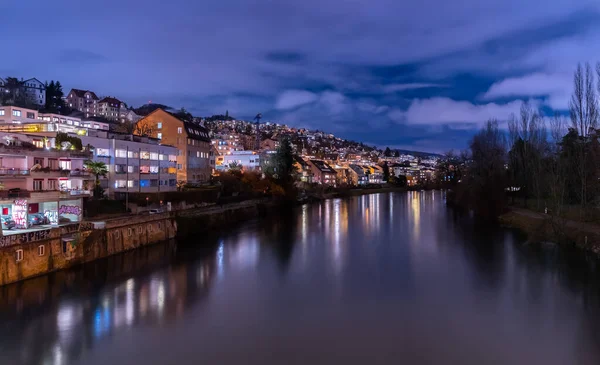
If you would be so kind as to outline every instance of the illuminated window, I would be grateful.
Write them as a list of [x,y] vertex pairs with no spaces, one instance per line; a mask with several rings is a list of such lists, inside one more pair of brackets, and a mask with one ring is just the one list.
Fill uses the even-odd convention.
[[177,133],[180,134],[182,134],[182,127],[178,127],[177,129]]
[[19,110],[13,110],[12,113],[13,116],[21,117],[21,111]]
[[157,129],[162,129],[162,122],[158,122],[157,125]]
[[126,158],[127,156],[127,151],[122,149],[117,149],[115,152],[115,157],[122,158]]
[[160,133],[157,133],[157,137],[158,139],[162,139],[162,133],[158,132]]

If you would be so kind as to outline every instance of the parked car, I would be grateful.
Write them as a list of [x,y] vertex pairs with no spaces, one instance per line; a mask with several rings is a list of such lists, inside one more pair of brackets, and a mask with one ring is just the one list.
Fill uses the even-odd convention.
[[8,217],[2,217],[1,220],[2,225],[2,229],[4,229],[8,230],[13,229],[16,225],[16,224],[12,218]]
[[29,214],[29,224],[30,226],[37,225],[48,224],[48,218],[42,214],[40,213],[32,213],[34,214]]

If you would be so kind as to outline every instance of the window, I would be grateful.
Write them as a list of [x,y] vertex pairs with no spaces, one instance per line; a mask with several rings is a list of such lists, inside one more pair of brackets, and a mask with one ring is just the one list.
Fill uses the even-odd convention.
[[40,245],[39,247],[38,245],[38,256],[44,256],[45,254],[45,247],[44,245]]
[[23,250],[21,249],[17,250],[16,251],[16,261],[19,262],[23,260]]
[[5,113],[4,109],[0,109],[0,116],[4,116],[5,114]]
[[33,182],[33,190],[36,191],[42,191],[43,189],[43,184],[44,180],[42,179],[34,179]]
[[35,119],[35,114],[32,112],[27,112],[26,115],[28,119]]
[[162,122],[158,122],[157,125],[157,129],[162,129]]
[[110,157],[110,153],[108,149],[102,148],[96,148],[96,156],[101,157]]
[[158,139],[162,139],[162,133],[158,132],[160,133],[157,133],[157,137]]
[[126,186],[126,180],[116,180],[115,183],[115,188],[125,188]]
[[122,149],[117,149],[115,152],[115,157],[122,158],[126,158],[127,156],[127,151]]
[[48,184],[47,182],[48,190],[58,190],[58,181],[55,179],[48,179]]
[[175,155],[169,155],[169,161],[172,162],[176,162],[177,160],[177,156]]
[[150,155],[150,159],[153,160],[158,160],[159,158],[158,153],[154,152],[151,152]]
[[13,110],[12,113],[12,115],[17,117],[21,117],[21,111],[19,110]]
[[196,154],[198,158],[199,156],[200,158],[200,153],[198,150]]
[[133,188],[135,185],[135,180],[128,180],[127,186],[130,188]]
[[140,166],[140,173],[146,174],[150,172],[150,167],[148,166]]
[[180,134],[182,134],[182,127],[178,127],[177,129],[177,133]]
[[141,151],[140,154],[140,158],[146,160],[150,159],[150,153],[147,151]]
[[162,161],[166,159],[166,155],[162,154],[159,154],[159,160]]
[[140,187],[150,187],[150,180],[144,179],[146,180],[140,180]]
[[127,172],[129,173],[133,173],[134,171],[135,166],[128,166],[127,168]]
[[157,166],[150,166],[150,170],[149,168],[150,173],[158,173],[159,171],[159,167]]
[[59,169],[66,170],[71,170],[71,160],[59,160]]

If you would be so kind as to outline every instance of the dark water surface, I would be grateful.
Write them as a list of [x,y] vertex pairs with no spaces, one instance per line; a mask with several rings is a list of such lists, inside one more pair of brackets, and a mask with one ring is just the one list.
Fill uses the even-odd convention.
[[191,237],[185,242],[160,245],[110,258],[79,269],[55,274],[0,288],[0,364],[70,364],[441,364],[600,364],[600,283],[597,258],[547,245],[525,245],[522,237],[506,229],[484,227],[446,208],[440,192],[416,192],[369,195],[311,205],[269,221],[251,222],[217,237]]

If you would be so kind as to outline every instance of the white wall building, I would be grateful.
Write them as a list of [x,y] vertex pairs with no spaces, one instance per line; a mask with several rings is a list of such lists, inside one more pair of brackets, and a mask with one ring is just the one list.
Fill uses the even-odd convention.
[[231,165],[235,163],[242,166],[243,170],[260,170],[260,155],[253,151],[233,151],[221,156],[217,157],[216,169],[221,171],[230,169]]
[[35,78],[31,78],[22,82],[22,90],[27,96],[30,101],[40,106],[44,106],[46,102],[46,93],[45,95],[46,89],[45,84]]

